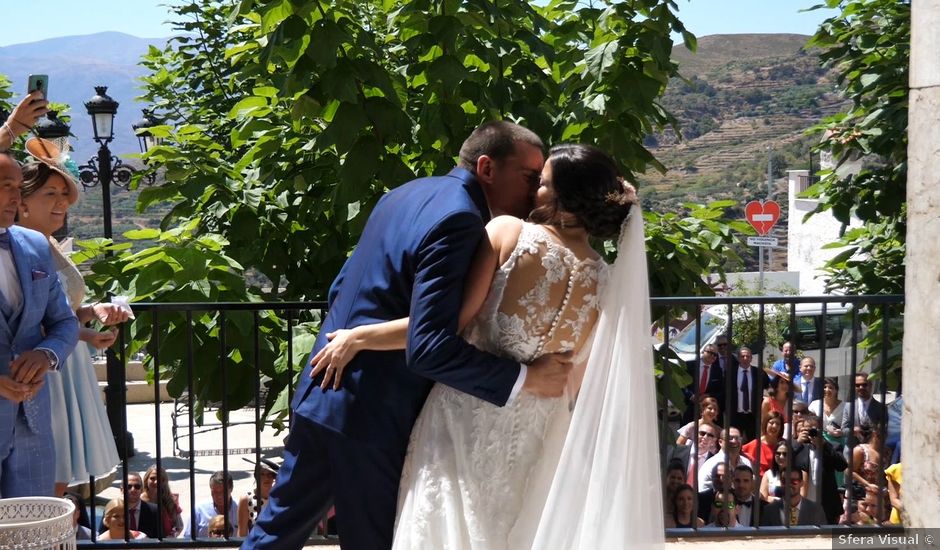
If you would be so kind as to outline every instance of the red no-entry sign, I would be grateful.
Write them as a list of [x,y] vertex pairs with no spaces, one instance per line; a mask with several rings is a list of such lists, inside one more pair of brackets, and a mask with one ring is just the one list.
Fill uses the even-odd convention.
[[745,208],[745,215],[746,219],[758,233],[762,236],[766,235],[777,222],[780,216],[780,209],[779,205],[776,201],[770,200],[762,202],[755,200],[748,203]]

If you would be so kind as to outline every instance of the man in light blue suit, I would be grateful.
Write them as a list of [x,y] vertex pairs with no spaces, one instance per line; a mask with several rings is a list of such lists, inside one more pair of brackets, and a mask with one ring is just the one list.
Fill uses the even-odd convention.
[[51,255],[49,241],[40,233],[13,225],[19,204],[22,173],[16,161],[6,153],[0,153],[0,498],[23,496],[53,496],[55,456],[51,429],[49,389],[44,383],[46,372],[63,364],[77,342],[78,322],[61,288]]
[[478,350],[456,334],[465,276],[491,215],[509,214],[524,218],[532,208],[544,159],[542,142],[533,132],[509,122],[490,122],[476,129],[460,148],[460,165],[444,176],[417,179],[388,192],[373,209],[357,247],[334,282],[328,297],[330,308],[310,357],[327,344],[327,332],[410,316],[406,351],[362,351],[348,364],[339,389],[320,390],[321,375],[311,379],[309,362],[301,377],[292,406],[294,414],[281,469],[266,506],[242,548],[301,549],[317,522],[334,503],[341,547],[345,550],[379,550],[391,547],[400,477],[410,432],[433,383],[440,382],[501,407],[521,390],[540,396],[561,396],[571,365],[569,355],[545,355],[527,366]]

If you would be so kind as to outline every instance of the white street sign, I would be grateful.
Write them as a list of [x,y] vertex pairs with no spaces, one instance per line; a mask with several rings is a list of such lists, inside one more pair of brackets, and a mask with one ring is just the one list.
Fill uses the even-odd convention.
[[778,239],[774,237],[755,237],[751,236],[747,238],[747,244],[750,246],[778,246]]

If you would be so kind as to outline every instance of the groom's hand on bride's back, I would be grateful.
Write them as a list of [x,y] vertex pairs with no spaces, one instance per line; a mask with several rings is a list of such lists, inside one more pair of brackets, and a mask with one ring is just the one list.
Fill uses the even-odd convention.
[[568,376],[573,366],[572,360],[573,352],[562,352],[543,355],[527,366],[527,370],[522,390],[541,397],[557,397],[562,396],[568,380]]

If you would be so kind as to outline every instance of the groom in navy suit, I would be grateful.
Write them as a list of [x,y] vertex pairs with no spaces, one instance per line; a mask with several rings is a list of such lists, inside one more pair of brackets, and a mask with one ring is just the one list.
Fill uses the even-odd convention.
[[20,200],[22,173],[16,161],[6,153],[0,153],[0,498],[23,496],[54,496],[55,458],[51,426],[49,389],[44,384],[46,372],[63,364],[77,342],[78,322],[60,286],[47,239],[38,232],[13,226]]
[[387,193],[372,211],[358,245],[332,285],[328,299],[330,308],[310,357],[325,345],[327,332],[410,316],[406,351],[362,351],[348,364],[339,391],[319,389],[321,376],[311,379],[309,362],[301,377],[292,406],[294,413],[278,481],[265,508],[242,548],[292,549],[302,547],[318,521],[334,504],[341,548],[359,550],[391,548],[400,476],[411,429],[433,383],[438,381],[501,407],[520,390],[543,396],[561,396],[571,365],[569,355],[545,355],[527,366],[480,351],[459,337],[457,325],[465,276],[490,215],[509,214],[524,218],[532,208],[544,159],[542,141],[529,130],[508,122],[490,122],[476,129],[460,148],[460,165],[444,176],[417,179]]

